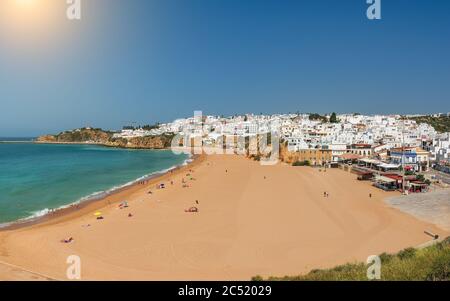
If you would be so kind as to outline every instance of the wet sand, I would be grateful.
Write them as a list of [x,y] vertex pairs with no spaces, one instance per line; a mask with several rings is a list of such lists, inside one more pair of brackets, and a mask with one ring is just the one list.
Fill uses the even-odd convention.
[[[316,169],[283,165],[264,166],[243,157],[228,155],[214,155],[201,158],[188,168],[179,170],[153,181],[146,186],[138,185],[80,209],[34,225],[0,232],[0,260],[57,279],[66,279],[67,259],[69,255],[81,256],[82,280],[247,280],[256,275],[269,276],[297,275],[315,269],[353,261],[365,261],[369,255],[398,251],[406,247],[416,246],[431,240],[423,231],[428,230],[447,237],[448,232],[390,207],[383,202],[384,198],[399,195],[372,188],[369,183],[356,181],[356,175],[336,169],[320,172]],[[105,220],[97,220],[92,214],[101,208]],[[123,200],[128,200],[129,208],[119,209],[118,203]],[[186,213],[185,210],[194,206],[198,207],[199,213]],[[69,237],[75,238],[72,243],[64,244],[59,241]],[[154,185],[164,182],[166,189],[157,190]],[[0,280],[11,276],[0,269]],[[190,168],[194,169],[192,176],[185,176]],[[183,189],[182,178],[190,186]],[[324,191],[329,192],[329,197],[324,197]]]

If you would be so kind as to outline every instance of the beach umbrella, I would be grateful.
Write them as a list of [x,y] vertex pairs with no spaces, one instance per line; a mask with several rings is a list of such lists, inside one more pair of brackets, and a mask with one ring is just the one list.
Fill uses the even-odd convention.
[[102,215],[102,213],[101,212],[97,212],[93,214],[95,215],[94,216],[98,217]]

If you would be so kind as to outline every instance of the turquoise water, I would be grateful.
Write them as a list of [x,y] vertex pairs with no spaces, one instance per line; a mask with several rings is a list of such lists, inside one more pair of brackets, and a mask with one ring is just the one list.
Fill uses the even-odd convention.
[[182,163],[187,159],[187,155],[175,155],[170,151],[148,150],[127,150],[88,145],[52,145],[25,143],[0,143],[0,224],[43,214],[49,209],[54,209],[71,204],[95,193],[102,192],[121,186],[149,174],[165,170]]

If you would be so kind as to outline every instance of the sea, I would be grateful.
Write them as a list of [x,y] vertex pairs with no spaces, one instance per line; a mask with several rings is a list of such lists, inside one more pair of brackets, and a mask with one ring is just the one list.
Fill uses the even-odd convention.
[[93,145],[36,144],[32,142],[33,138],[0,138],[0,227],[40,217],[55,209],[60,209],[74,204],[104,196],[140,180],[161,174],[186,163],[191,159],[185,154],[178,155],[169,150],[138,150],[111,148]]

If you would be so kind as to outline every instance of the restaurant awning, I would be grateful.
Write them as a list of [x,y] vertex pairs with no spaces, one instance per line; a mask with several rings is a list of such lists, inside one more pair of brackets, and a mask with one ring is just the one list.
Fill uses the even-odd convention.
[[387,183],[391,183],[398,182],[394,179],[393,179],[383,176],[376,176],[376,181],[379,182]]
[[392,164],[383,163],[379,165],[380,168],[391,169],[397,169],[401,166],[400,165]]
[[363,162],[369,164],[379,165],[384,163],[378,160],[366,158],[362,158],[364,159],[361,159],[358,161]]

